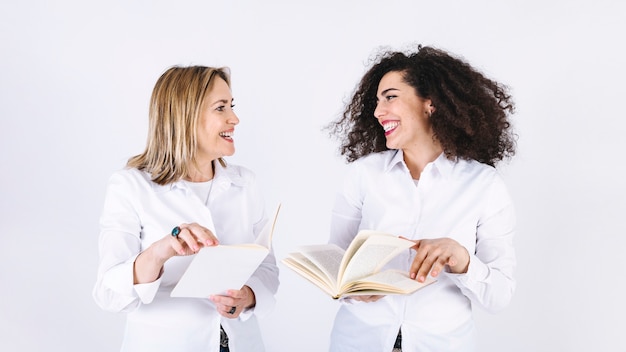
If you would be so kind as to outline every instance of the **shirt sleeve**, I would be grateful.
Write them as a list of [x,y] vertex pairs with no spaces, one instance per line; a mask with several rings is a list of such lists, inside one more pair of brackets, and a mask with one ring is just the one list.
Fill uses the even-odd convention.
[[[275,306],[275,295],[277,292],[279,284],[279,271],[273,250],[271,249],[266,257],[246,283],[246,285],[250,287],[254,293],[256,302],[254,307],[246,310],[238,317],[245,321],[253,314],[259,317],[267,315]],[[253,227],[255,238],[258,237],[267,222],[273,220],[268,219],[265,210],[263,197],[258,189],[255,181],[251,181],[250,192],[251,202],[253,209],[252,213],[257,214],[259,219]]]
[[118,173],[112,176],[107,187],[104,205],[100,221],[99,260],[97,280],[92,292],[95,301],[104,310],[116,312],[135,310],[141,303],[151,303],[160,285],[160,279],[151,283],[134,285],[134,262],[141,249],[141,242],[139,237],[141,226],[132,197],[134,193],[128,179]]
[[358,232],[362,217],[361,213],[363,200],[361,194],[361,178],[355,164],[352,164],[348,170],[347,175],[344,179],[342,187],[336,194],[332,210],[331,217],[329,243],[335,244],[342,248],[347,248]]
[[244,311],[240,316],[242,320],[247,320],[252,313],[260,317],[266,316],[274,307],[276,302],[275,297],[279,283],[278,276],[278,269],[274,262],[274,256],[271,252],[245,285],[250,287],[254,293],[256,302],[254,307]]
[[516,285],[513,275],[516,264],[516,258],[513,243],[516,221],[515,210],[505,185],[501,177],[496,177],[489,192],[485,208],[477,227],[476,251],[471,255],[467,274],[446,274],[452,279],[465,295],[488,311],[496,312],[506,307],[511,301]]

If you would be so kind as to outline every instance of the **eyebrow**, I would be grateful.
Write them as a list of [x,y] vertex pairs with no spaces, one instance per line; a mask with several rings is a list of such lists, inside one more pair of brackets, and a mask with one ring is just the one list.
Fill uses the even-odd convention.
[[[219,103],[223,104],[227,104],[230,102],[226,99],[220,99],[211,103],[211,106],[215,105]],[[232,100],[231,98],[231,103],[234,102],[234,97]]]
[[[395,88],[389,88],[387,89],[386,89],[379,94],[382,96],[383,96],[391,91],[399,91],[399,89]],[[376,96],[376,101],[380,100],[378,98],[378,93]]]
[[398,90],[400,89],[394,88],[389,88],[381,92],[381,95],[383,95],[389,92],[389,91]]

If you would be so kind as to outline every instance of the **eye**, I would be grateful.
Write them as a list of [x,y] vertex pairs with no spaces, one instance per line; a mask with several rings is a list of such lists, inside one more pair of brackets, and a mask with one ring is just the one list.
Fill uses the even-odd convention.
[[385,99],[388,101],[389,101],[397,97],[396,95],[388,95],[384,97],[386,98]]
[[215,110],[220,111],[218,112],[223,112],[225,108],[225,106],[223,105],[218,106]]

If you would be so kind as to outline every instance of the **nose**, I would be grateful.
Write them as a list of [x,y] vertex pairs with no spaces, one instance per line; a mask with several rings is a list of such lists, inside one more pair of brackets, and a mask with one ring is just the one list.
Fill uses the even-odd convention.
[[227,122],[230,124],[237,125],[239,123],[239,119],[234,111],[233,111],[231,115],[229,117]]
[[376,107],[374,111],[374,116],[376,119],[380,119],[382,117],[386,114],[386,110],[384,106],[384,103],[381,103],[379,100],[376,104]]

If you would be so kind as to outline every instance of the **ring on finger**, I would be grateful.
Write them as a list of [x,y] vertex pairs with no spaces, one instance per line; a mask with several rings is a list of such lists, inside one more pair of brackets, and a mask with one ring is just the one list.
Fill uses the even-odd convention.
[[171,231],[171,235],[176,238],[177,238],[181,231],[180,227],[178,226],[174,227]]
[[231,306],[233,307],[227,312],[232,315],[233,314],[236,312],[236,308],[235,306]]

